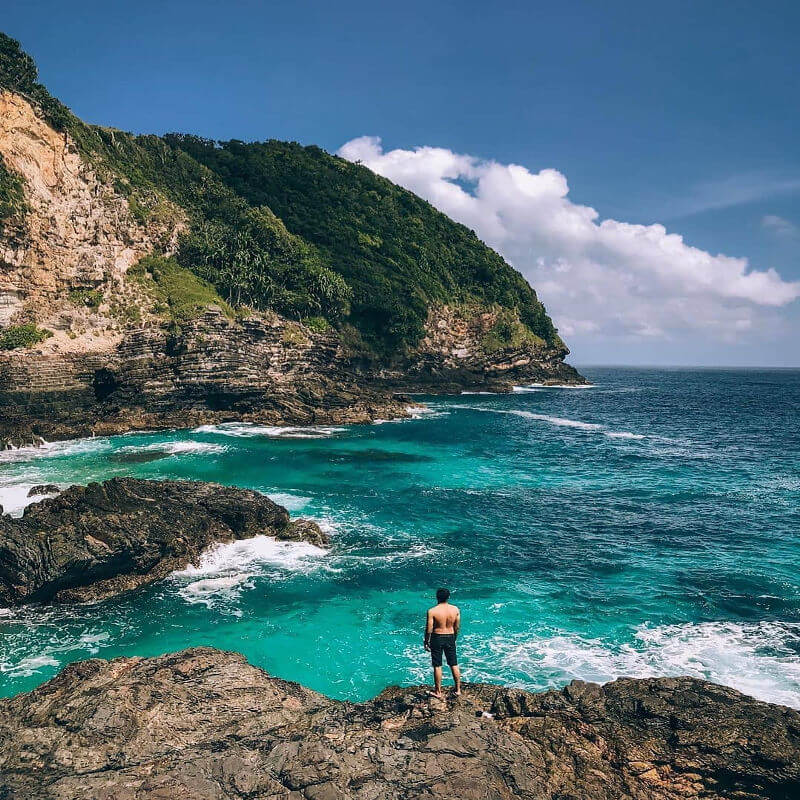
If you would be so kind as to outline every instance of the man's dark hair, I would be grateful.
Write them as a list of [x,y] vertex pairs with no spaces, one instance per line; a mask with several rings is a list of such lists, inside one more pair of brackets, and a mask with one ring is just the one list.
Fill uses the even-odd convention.
[[450,591],[446,588],[438,588],[436,594],[436,598],[439,603],[445,602],[449,599],[450,595]]

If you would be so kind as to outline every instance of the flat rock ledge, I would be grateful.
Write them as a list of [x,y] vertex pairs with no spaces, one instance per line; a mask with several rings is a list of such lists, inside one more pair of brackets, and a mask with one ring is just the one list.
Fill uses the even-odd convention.
[[727,688],[690,678],[622,679],[603,686],[576,681],[565,688],[537,694],[489,685],[467,685],[463,698],[440,701],[428,697],[423,687],[391,688],[365,704],[334,701],[294,683],[279,680],[248,664],[243,656],[208,648],[196,648],[158,657],[86,661],[73,664],[38,689],[0,702],[0,797],[102,800],[397,800],[509,800],[514,797],[535,800],[684,800],[688,798],[789,799],[800,797],[800,712],[760,702]]
[[159,580],[171,572],[197,563],[203,551],[213,544],[265,534],[282,540],[307,542],[322,547],[329,543],[326,535],[310,520],[290,520],[287,510],[258,492],[193,481],[162,481],[116,478],[104,482],[70,487],[56,497],[27,506],[22,518],[0,517],[0,606],[13,606],[33,602],[92,602]]

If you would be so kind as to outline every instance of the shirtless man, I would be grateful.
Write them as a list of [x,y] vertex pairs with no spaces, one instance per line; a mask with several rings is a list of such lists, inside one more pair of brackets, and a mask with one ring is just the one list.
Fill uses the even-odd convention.
[[435,690],[430,695],[443,700],[441,688],[442,678],[442,657],[443,651],[453,676],[456,696],[461,695],[461,676],[457,661],[456,648],[456,638],[460,629],[460,612],[458,608],[448,602],[450,595],[449,589],[439,588],[436,593],[437,605],[428,610],[425,631],[424,644],[425,650],[431,652],[434,675]]

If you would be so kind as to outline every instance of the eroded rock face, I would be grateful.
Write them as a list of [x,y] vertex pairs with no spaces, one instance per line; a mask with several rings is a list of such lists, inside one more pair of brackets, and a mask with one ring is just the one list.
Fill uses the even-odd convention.
[[[501,343],[491,336],[501,317],[499,310],[472,307],[434,306],[429,310],[424,336],[417,348],[398,369],[384,369],[379,374],[383,379],[405,387],[434,392],[457,392],[463,388],[481,388],[495,390],[509,390],[513,384],[529,382],[580,384],[587,382],[574,368],[563,362],[569,351],[564,344],[550,345],[531,336],[529,341]],[[505,311],[504,317],[516,318]]]
[[106,482],[71,487],[56,497],[28,506],[21,519],[0,516],[0,606],[10,606],[36,601],[89,602],[156,581],[172,571],[197,562],[202,551],[213,544],[264,534],[280,539],[308,541],[318,546],[327,545],[327,537],[312,521],[290,521],[288,511],[257,492],[192,481],[155,481],[116,477]]
[[[24,222],[0,235],[0,317],[9,323],[24,312],[57,328],[70,323],[59,316],[69,310],[68,293],[73,289],[110,288],[121,294],[126,270],[140,258],[153,250],[168,251],[174,248],[183,215],[176,210],[174,221],[143,224],[131,213],[128,202],[109,183],[102,181],[81,156],[70,136],[56,131],[41,118],[25,98],[7,91],[0,91],[0,151],[7,166],[24,179],[27,211]],[[108,330],[103,338],[90,337],[76,345],[83,349],[113,343],[113,334]],[[106,327],[107,320],[98,317],[92,321],[95,329]],[[70,340],[64,339],[59,343],[65,347]]]
[[102,800],[187,799],[356,800],[512,800],[683,800],[687,798],[790,799],[800,796],[800,713],[756,701],[729,689],[693,679],[623,679],[602,687],[577,681],[562,690],[537,694],[487,685],[468,685],[462,700],[434,701],[420,688],[390,689],[363,705],[333,701],[300,686],[273,678],[248,664],[242,656],[202,647],[160,657],[86,661],[74,664],[33,692],[0,702],[0,797]]
[[48,440],[117,433],[135,429],[184,428],[203,424],[239,420],[272,424],[314,424],[367,423],[379,417],[405,417],[410,400],[357,379],[348,369],[347,359],[336,334],[315,334],[302,326],[276,317],[232,321],[219,311],[211,310],[174,333],[163,327],[148,327],[129,332],[113,351],[82,354],[40,354],[28,351],[0,354],[0,440],[19,441],[18,431],[27,429]]

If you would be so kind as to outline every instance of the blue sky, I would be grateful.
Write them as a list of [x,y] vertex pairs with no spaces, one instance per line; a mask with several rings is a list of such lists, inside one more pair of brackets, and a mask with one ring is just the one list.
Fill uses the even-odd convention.
[[[407,2],[400,4],[353,2],[70,2],[5,3],[2,26],[36,58],[43,82],[84,119],[138,132],[190,131],[214,138],[290,139],[348,153],[411,188],[471,226],[528,276],[554,315],[578,363],[800,364],[800,261],[800,57],[800,5],[795,2],[573,2],[547,3]],[[666,233],[618,224],[664,225]],[[476,203],[449,187],[478,193]],[[665,234],[682,234],[681,246]]]

